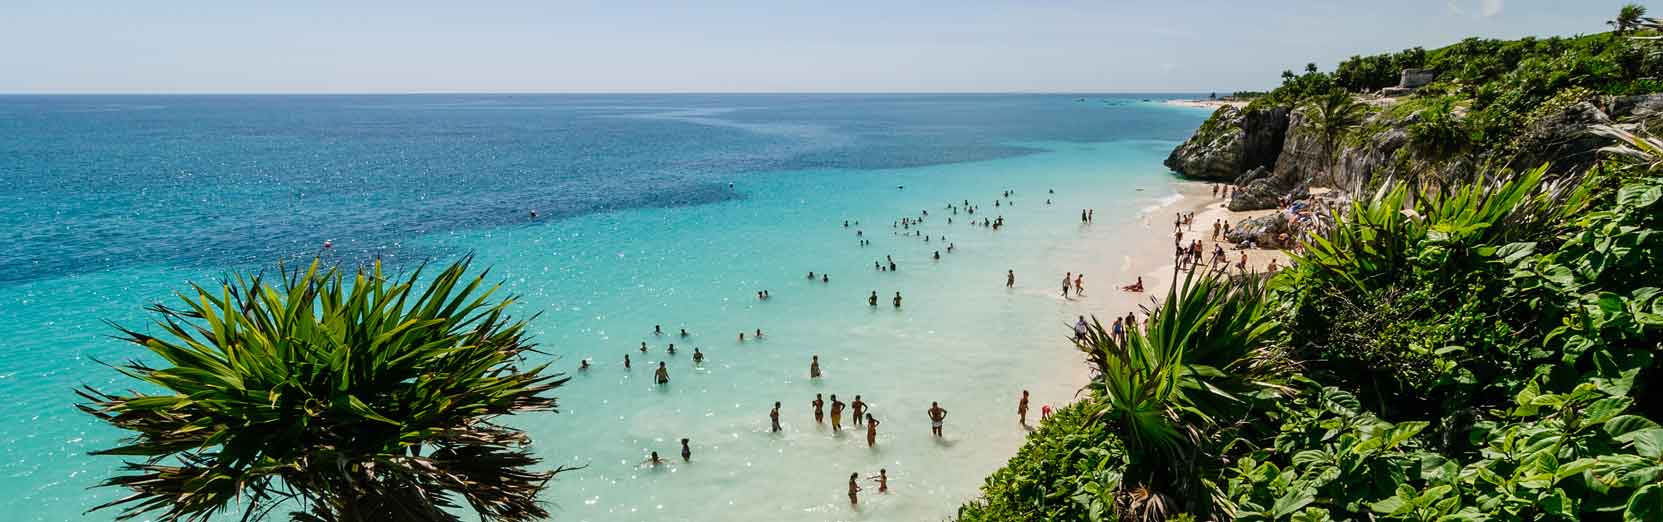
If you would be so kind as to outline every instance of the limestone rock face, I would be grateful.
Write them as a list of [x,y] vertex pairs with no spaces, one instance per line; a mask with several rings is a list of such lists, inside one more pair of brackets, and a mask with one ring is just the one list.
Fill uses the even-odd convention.
[[1198,131],[1171,153],[1164,163],[1169,168],[1187,178],[1211,181],[1231,181],[1252,168],[1274,165],[1278,157],[1286,128],[1286,110],[1279,108],[1247,111],[1229,105],[1219,109]]
[[1267,215],[1246,219],[1232,226],[1226,237],[1229,242],[1239,244],[1250,241],[1260,248],[1289,248],[1291,244],[1284,244],[1281,238],[1285,233],[1289,238],[1287,243],[1294,242],[1286,213],[1276,212]]
[[1531,121],[1511,146],[1516,155],[1512,163],[1515,168],[1526,169],[1548,164],[1550,172],[1575,172],[1592,166],[1597,160],[1597,151],[1601,148],[1614,144],[1614,140],[1589,132],[1591,125],[1606,125],[1627,126],[1663,117],[1663,94],[1644,95],[1621,96],[1575,103]]

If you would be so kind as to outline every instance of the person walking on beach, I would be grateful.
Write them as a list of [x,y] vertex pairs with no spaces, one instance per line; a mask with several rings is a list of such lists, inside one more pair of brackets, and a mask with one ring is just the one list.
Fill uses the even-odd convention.
[[661,361],[655,373],[655,384],[662,385],[668,384],[669,380],[668,372],[664,362]]
[[1068,296],[1069,291],[1072,285],[1072,272],[1067,272],[1063,278],[1062,287],[1062,296],[1066,299]]
[[869,448],[875,447],[876,430],[879,423],[872,415],[868,414],[865,416],[867,423],[867,432],[866,437]]
[[1094,221],[1094,209],[1088,209],[1087,217],[1086,222],[1090,223]]
[[1074,282],[1074,290],[1076,297],[1083,297],[1083,273],[1076,275]]
[[1088,325],[1081,314],[1078,318],[1077,322],[1074,326],[1075,341],[1082,341],[1086,339],[1088,332]]
[[947,410],[941,408],[937,402],[932,402],[932,405],[927,412],[931,422],[931,429],[934,436],[938,437],[942,437],[942,428]]
[[849,479],[848,486],[848,495],[851,505],[858,505],[858,492],[863,490],[857,485],[858,473],[852,473]]
[[811,402],[816,423],[823,423],[824,412],[823,410],[824,402],[822,394],[817,393],[815,399]]
[[1023,390],[1022,395],[1019,401],[1017,412],[1019,415],[1019,424],[1026,426],[1026,414],[1029,408],[1029,390]]
[[868,303],[870,307],[876,307],[878,298],[876,291],[874,289],[871,293],[868,299]]
[[691,439],[685,438],[680,439],[681,447],[681,455],[685,462],[690,462],[691,452],[689,445],[689,440]]
[[1087,221],[1088,215],[1087,210],[1083,209],[1081,211],[1081,223],[1086,223]]
[[1222,224],[1220,220],[1215,219],[1215,222],[1212,226],[1212,234],[1211,236],[1212,240],[1217,241],[1221,230],[1221,224]]
[[841,420],[843,411],[846,404],[838,400],[835,394],[830,396],[832,401],[831,416],[831,422],[834,432],[840,432],[841,428]]
[[1111,330],[1112,335],[1115,339],[1119,339],[1124,343],[1124,336],[1125,332],[1122,318],[1116,317]]
[[1246,251],[1242,252],[1237,265],[1238,270],[1245,275],[1247,272],[1247,265],[1248,259]]
[[862,401],[861,396],[857,394],[850,404],[852,412],[852,419],[854,419],[857,430],[859,428],[868,404]]
[[773,432],[778,432],[782,431],[779,421],[781,403],[776,400],[770,412],[771,430]]
[[892,300],[894,308],[899,309],[902,303],[902,298],[900,292],[897,291],[894,296]]
[[1007,269],[1007,275],[1006,288],[1013,288],[1015,279],[1013,269]]
[[821,377],[821,369],[818,360],[818,355],[813,355],[809,371],[811,379],[817,379]]

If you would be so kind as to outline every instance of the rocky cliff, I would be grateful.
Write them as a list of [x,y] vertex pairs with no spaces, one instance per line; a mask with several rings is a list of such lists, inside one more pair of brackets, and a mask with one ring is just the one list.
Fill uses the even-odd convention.
[[1164,165],[1191,178],[1216,181],[1233,181],[1244,172],[1256,168],[1273,166],[1280,152],[1288,125],[1287,110],[1283,108],[1272,108],[1260,110],[1245,110],[1230,105],[1218,110],[1186,141],[1170,154]]
[[[1311,186],[1332,187],[1351,194],[1366,189],[1378,179],[1388,176],[1434,182],[1462,179],[1472,175],[1476,167],[1468,154],[1434,150],[1415,142],[1412,131],[1425,115],[1412,104],[1394,108],[1390,104],[1375,111],[1338,144],[1333,168],[1329,170],[1321,139],[1302,109],[1221,107],[1194,135],[1173,151],[1164,164],[1186,179],[1228,182],[1239,186],[1228,206],[1233,210],[1273,209],[1281,197],[1301,198]],[[1595,152],[1612,141],[1588,132],[1590,124],[1634,125],[1645,120],[1663,119],[1663,94],[1619,97],[1598,97],[1543,105],[1505,150],[1502,161],[1517,168],[1530,168],[1548,162],[1552,171],[1563,172],[1586,168],[1595,161]]]

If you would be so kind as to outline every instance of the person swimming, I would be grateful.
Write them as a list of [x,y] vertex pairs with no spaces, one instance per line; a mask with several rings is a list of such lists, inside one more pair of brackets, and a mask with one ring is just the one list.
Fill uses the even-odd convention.
[[676,352],[675,345],[672,343],[670,343],[667,348],[667,354],[670,355],[674,355]]
[[868,414],[865,416],[867,423],[867,430],[866,437],[869,448],[875,446],[876,431],[879,423],[872,415]]
[[745,341],[745,332],[740,332],[738,335],[738,339],[741,343]]
[[810,271],[808,273],[806,278],[811,280],[816,278],[814,272]]
[[937,261],[939,261],[941,257],[939,249],[938,251],[934,251],[933,255],[933,259]]
[[665,363],[661,361],[655,373],[655,383],[661,385],[668,384],[669,380],[669,375]]
[[841,420],[843,411],[846,404],[838,400],[835,394],[830,397],[832,402],[831,415],[831,422],[834,432],[841,431]]
[[590,365],[587,359],[580,360],[580,364],[579,371],[587,371],[590,367]]
[[693,361],[695,365],[699,365],[704,361],[704,357],[703,353],[696,346],[693,355]]
[[652,451],[649,457],[645,463],[647,463],[654,467],[656,467],[662,464],[662,460],[656,451]]
[[816,398],[811,402],[815,419],[817,423],[822,423],[824,416],[823,405],[824,407],[824,402],[822,394],[816,392]]
[[690,335],[684,327],[680,331],[679,336],[683,338],[689,337],[689,335]]
[[779,421],[781,402],[776,401],[773,406],[772,410],[770,411],[771,431],[774,432],[780,432],[782,429]]
[[1019,416],[1019,423],[1026,426],[1026,417],[1029,407],[1029,390],[1023,390],[1017,409],[1017,412]]
[[942,428],[947,410],[941,408],[937,402],[932,402],[932,406],[927,411],[928,415],[931,420],[931,430],[934,436],[938,437],[942,437]]
[[822,272],[821,282],[824,283],[829,283],[829,276],[823,273]]
[[868,299],[869,306],[873,307],[877,307],[877,302],[878,298],[875,290],[871,292],[871,293]]
[[680,439],[681,447],[681,455],[685,462],[690,462],[691,452],[689,445],[690,439],[686,438]]
[[817,354],[812,357],[809,373],[811,379],[817,379],[821,377],[821,370]]
[[759,328],[755,330],[755,335],[754,337],[759,340],[764,336],[763,331]]
[[894,308],[900,308],[902,303],[902,298],[900,292],[896,292],[896,293],[892,300]]
[[642,353],[646,353],[648,350],[647,344],[643,341],[640,346],[639,351]]

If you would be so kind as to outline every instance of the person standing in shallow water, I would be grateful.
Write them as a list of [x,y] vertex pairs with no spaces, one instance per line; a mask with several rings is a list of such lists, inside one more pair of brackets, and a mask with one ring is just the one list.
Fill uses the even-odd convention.
[[771,432],[778,432],[783,431],[779,422],[780,413],[779,410],[781,406],[780,402],[776,401],[773,406],[769,414],[771,422]]
[[1015,279],[1013,269],[1007,269],[1007,275],[1006,288],[1013,288]]
[[900,308],[902,303],[902,298],[900,292],[896,292],[896,293],[892,300],[894,308]]
[[858,430],[860,426],[867,406],[867,404],[861,400],[861,396],[857,394],[850,404],[852,411],[852,418]]
[[848,495],[851,505],[858,505],[858,492],[863,490],[857,485],[858,473],[851,473],[848,484]]
[[630,357],[627,353],[624,357],[624,365],[626,369],[630,369],[631,365]]
[[681,455],[685,462],[690,462],[691,452],[689,445],[689,440],[691,439],[685,438],[680,439],[681,447]]
[[815,398],[812,402],[813,411],[815,420],[817,423],[823,423],[824,412],[823,410],[824,402],[822,394],[817,393]]
[[669,380],[668,372],[664,362],[661,361],[655,373],[655,383],[661,385],[668,384]]
[[1019,417],[1019,423],[1026,426],[1026,414],[1029,408],[1029,390],[1023,390],[1022,393],[1017,410]]
[[875,447],[876,430],[879,424],[879,422],[872,415],[868,414],[866,415],[867,427],[867,432],[866,437],[869,448]]
[[931,426],[932,434],[937,437],[942,437],[942,428],[947,410],[941,408],[937,402],[932,402],[932,405],[927,412],[931,422]]
[[841,420],[843,411],[846,404],[838,400],[835,394],[831,395],[832,406],[830,415],[831,419],[831,425],[835,433],[841,431]]
[[874,289],[871,293],[868,299],[868,304],[872,307],[876,307],[878,298],[876,291]]
[[813,355],[809,371],[811,379],[817,379],[821,377],[821,370],[817,355]]

